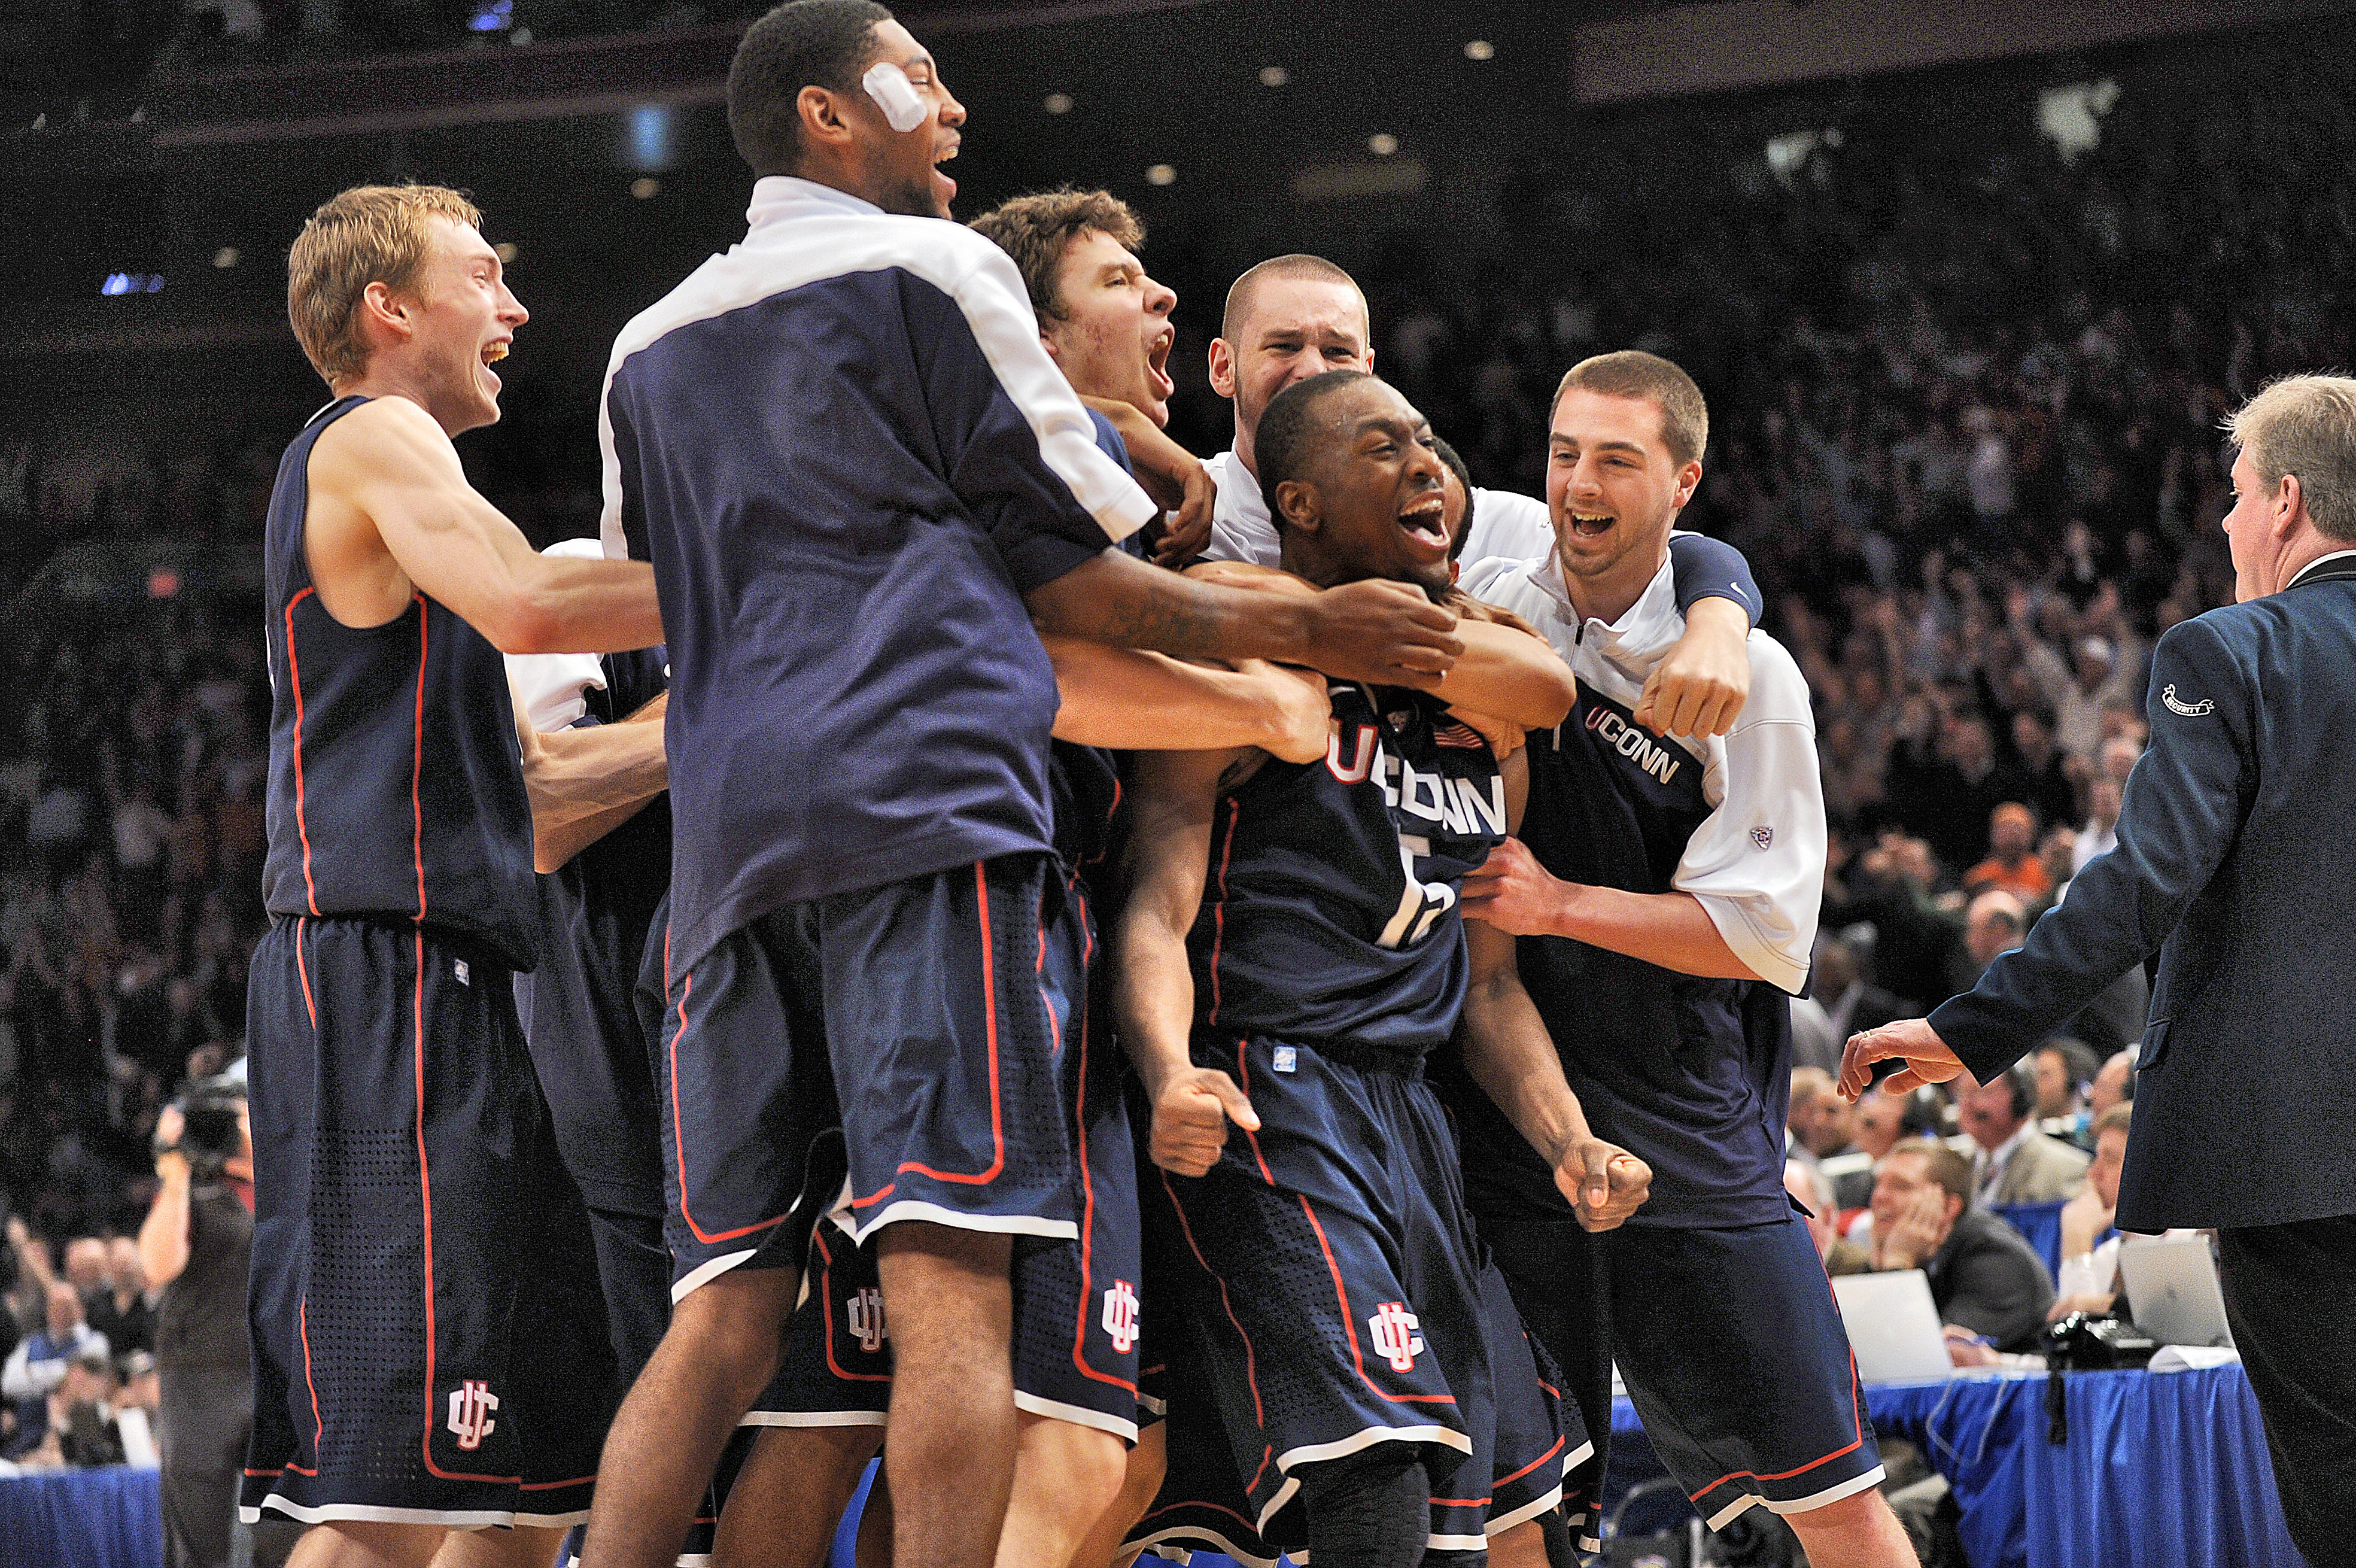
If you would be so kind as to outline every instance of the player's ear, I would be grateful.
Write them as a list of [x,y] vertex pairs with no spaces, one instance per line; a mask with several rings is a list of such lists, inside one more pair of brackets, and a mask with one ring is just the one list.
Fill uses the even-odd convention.
[[359,306],[364,338],[370,335],[369,328],[373,327],[376,335],[386,337],[395,342],[406,340],[414,331],[409,317],[410,304],[382,282],[371,282],[365,289]]
[[1681,510],[1690,501],[1698,486],[1703,471],[1701,460],[1697,457],[1681,466],[1676,474],[1676,489],[1675,498],[1675,509]]
[[1051,359],[1060,364],[1060,352],[1056,338],[1044,327],[1039,334],[1042,345]]
[[1285,526],[1312,534],[1318,533],[1322,525],[1322,499],[1313,481],[1284,480],[1277,486],[1276,499],[1279,511]]
[[1209,379],[1215,392],[1223,398],[1232,400],[1237,393],[1232,351],[1224,338],[1215,338],[1210,344],[1208,353],[1208,370]]
[[838,95],[817,84],[806,84],[798,93],[795,105],[804,148],[821,145],[836,149],[847,145],[855,134]]

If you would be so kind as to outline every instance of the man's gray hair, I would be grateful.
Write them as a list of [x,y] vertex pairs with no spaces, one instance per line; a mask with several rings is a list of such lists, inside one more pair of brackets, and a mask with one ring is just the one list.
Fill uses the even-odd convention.
[[2224,422],[2228,434],[2249,456],[2268,490],[2276,489],[2286,474],[2297,476],[2306,507],[2320,533],[2334,541],[2356,543],[2356,379],[2336,373],[2286,376],[2268,384]]

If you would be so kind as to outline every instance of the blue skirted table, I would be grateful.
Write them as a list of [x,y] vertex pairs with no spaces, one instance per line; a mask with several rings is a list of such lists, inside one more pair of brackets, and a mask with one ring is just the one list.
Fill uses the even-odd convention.
[[[2066,1441],[2050,1442],[2044,1375],[1966,1377],[1942,1383],[1879,1386],[1868,1390],[1869,1411],[1879,1432],[1912,1440],[1953,1486],[1962,1512],[1961,1535],[1974,1568],[2118,1568],[2125,1564],[2169,1564],[2171,1568],[2305,1568],[2284,1526],[2254,1399],[2239,1365],[2163,1374],[2133,1371],[2073,1373],[2065,1379]],[[114,1468],[33,1474],[0,1480],[0,1568],[159,1568],[163,1526],[155,1472]],[[1647,1473],[1660,1473],[1631,1407],[1622,1400],[1615,1410],[1612,1492],[1615,1497]],[[1198,1552],[1201,1568],[1221,1568],[1228,1560]]]
[[[2050,1442],[2046,1375],[1978,1375],[1933,1383],[1876,1386],[1867,1390],[1869,1411],[1879,1434],[1908,1438],[1950,1482],[1962,1512],[1960,1533],[1973,1568],[2115,1568],[2147,1564],[2181,1568],[2306,1568],[2286,1532],[2254,1397],[2240,1365],[2160,1374],[2135,1371],[2071,1373],[2065,1380],[2066,1441]],[[1607,1509],[1637,1482],[1663,1474],[1628,1401],[1616,1402]],[[1195,1568],[1230,1568],[1226,1558],[1197,1552]]]
[[[1878,1434],[1913,1441],[1951,1484],[1962,1513],[1959,1533],[1974,1568],[2101,1568],[2165,1563],[2174,1568],[2305,1568],[2284,1523],[2257,1408],[2244,1369],[2235,1365],[2159,1374],[2137,1370],[2072,1373],[2064,1378],[2065,1441],[2051,1442],[2046,1374],[1972,1376],[1944,1382],[1869,1387],[1868,1407]],[[1628,1401],[1616,1402],[1611,1497],[1658,1467]]]
[[153,1469],[111,1468],[37,1472],[0,1479],[0,1568],[160,1568],[165,1552],[158,1475]]

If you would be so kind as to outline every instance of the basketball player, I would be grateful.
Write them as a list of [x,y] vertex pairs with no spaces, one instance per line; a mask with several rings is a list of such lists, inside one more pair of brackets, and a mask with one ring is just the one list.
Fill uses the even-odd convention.
[[583,1215],[556,1160],[512,1002],[510,975],[534,962],[533,831],[499,650],[641,648],[662,638],[651,572],[638,564],[546,559],[466,483],[451,437],[498,418],[497,361],[527,318],[465,198],[434,187],[360,187],[319,208],[289,255],[289,314],[306,355],[337,394],[287,449],[269,510],[264,552],[273,710],[266,904],[274,918],[252,963],[249,1012],[257,1213],[252,1310],[257,1412],[241,1510],[250,1521],[269,1509],[315,1525],[294,1550],[294,1563],[547,1563],[559,1528],[584,1517],[595,1471],[594,1426],[614,1395]]
[[[1679,741],[1644,727],[1632,714],[1646,679],[1682,629],[1666,559],[1670,526],[1700,481],[1708,412],[1691,379],[1667,360],[1633,350],[1587,360],[1566,374],[1551,416],[1548,497],[1558,547],[1492,586],[1494,599],[1538,627],[1580,677],[1573,718],[1529,746],[1529,801],[1523,825],[1462,886],[1466,917],[1519,937],[1514,983],[1477,990],[1535,1037],[1549,1037],[1597,1134],[1631,1150],[1653,1169],[1651,1201],[1609,1239],[1588,1238],[1547,1166],[1510,1133],[1527,1122],[1467,1058],[1488,1094],[1456,1089],[1468,1195],[1531,1326],[1578,1380],[1593,1359],[1588,1303],[1560,1282],[1589,1277],[1588,1247],[1601,1245],[1610,1273],[1610,1346],[1657,1452],[1714,1529],[1757,1502],[1785,1517],[1818,1568],[1890,1568],[1914,1561],[1905,1536],[1874,1486],[1883,1477],[1839,1316],[1806,1230],[1781,1186],[1792,1044],[1787,999],[1804,986],[1820,900],[1826,832],[1807,689],[1789,654],[1762,632],[1751,635],[1751,698],[1729,736]],[[1468,1027],[1492,1004],[1468,1006]]]
[[826,1168],[820,1135],[839,1122],[859,1239],[874,1236],[895,1351],[889,1453],[900,1563],[976,1568],[995,1554],[1018,1442],[1009,1346],[1012,1237],[1076,1240],[1082,1201],[1055,1070],[1052,1003],[1038,983],[1040,933],[1065,916],[1046,797],[1054,672],[1031,628],[1172,654],[1317,660],[1412,686],[1436,684],[1460,651],[1451,614],[1383,583],[1290,601],[1185,581],[1111,550],[1155,509],[1095,444],[1093,424],[1043,349],[1015,269],[989,242],[946,222],[962,111],[929,54],[880,6],[846,0],[794,0],[753,24],[731,65],[731,132],[757,176],[748,235],[630,324],[615,348],[602,409],[609,552],[652,559],[664,601],[673,677],[667,731],[675,829],[665,989],[670,1036],[672,1320],[606,1444],[613,1485],[593,1519],[584,1559],[592,1568],[655,1567],[674,1553],[722,1444],[771,1375],[818,1212],[844,1175]]
[[[1016,1260],[1013,1381],[1023,1435],[998,1562],[1006,1568],[1106,1562],[1160,1478],[1160,1433],[1141,1422],[1136,1395],[1141,1264],[1131,1135],[1105,1016],[1087,1010],[1086,982],[1097,944],[1093,919],[1081,924],[1082,953],[1051,950],[1079,1135],[1086,1148],[1087,1243],[1023,1244]],[[745,1419],[768,1428],[731,1489],[722,1561],[745,1543],[790,1565],[819,1562],[885,1418],[891,1357],[871,1249],[853,1249],[831,1231],[818,1238],[811,1291],[789,1325],[782,1369]],[[1266,669],[1230,673],[1060,638],[1047,639],[1062,696],[1052,764],[1056,842],[1069,895],[1089,908],[1121,786],[1108,747],[1258,745],[1301,760],[1323,755],[1326,715],[1323,680]],[[972,225],[1013,258],[1039,315],[1041,342],[1078,392],[1162,416],[1173,293],[1147,277],[1135,254],[1142,228],[1128,206],[1102,191],[1055,193],[1011,200]],[[1099,416],[1099,446],[1125,466],[1126,448]],[[1125,1485],[1137,1500],[1130,1510],[1112,1508]],[[871,1511],[888,1501],[888,1487],[870,1493]]]
[[[1299,1496],[1312,1559],[1375,1568],[1412,1568],[1427,1552],[1484,1551],[1494,1430],[1474,1239],[1453,1174],[1453,1143],[1421,1072],[1421,1058],[1453,1031],[1466,976],[1454,885],[1506,832],[1506,780],[1487,742],[1448,715],[1451,698],[1523,726],[1558,723],[1574,695],[1557,671],[1522,672],[1473,692],[1471,651],[1435,694],[1335,684],[1335,736],[1324,760],[1291,766],[1252,752],[1150,754],[1138,759],[1128,905],[1117,918],[1113,976],[1122,1036],[1152,1104],[1151,1157],[1180,1178],[1164,1186],[1200,1277],[1168,1305],[1212,1381],[1259,1534]],[[1258,431],[1270,502],[1285,518],[1283,565],[1315,585],[1381,574],[1439,596],[1451,590],[1441,465],[1422,418],[1384,382],[1345,371],[1310,380],[1274,399]],[[1642,1165],[1583,1137],[1560,1149],[1564,1177],[1599,1223],[1613,1223],[1642,1199]],[[1556,1071],[1550,1110],[1568,1129],[1579,1112]]]

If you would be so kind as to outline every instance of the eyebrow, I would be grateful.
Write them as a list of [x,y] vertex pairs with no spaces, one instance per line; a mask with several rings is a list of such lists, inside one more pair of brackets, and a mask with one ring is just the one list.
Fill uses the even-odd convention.
[[[1622,451],[1642,456],[1645,456],[1645,448],[1640,444],[1625,440],[1605,440],[1594,444],[1595,449],[1605,451]],[[1577,446],[1579,443],[1576,437],[1557,434],[1549,435],[1549,446]]]
[[920,48],[916,54],[901,62],[901,66],[904,70],[919,67],[937,70],[937,64],[929,53]]

